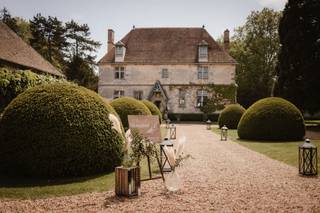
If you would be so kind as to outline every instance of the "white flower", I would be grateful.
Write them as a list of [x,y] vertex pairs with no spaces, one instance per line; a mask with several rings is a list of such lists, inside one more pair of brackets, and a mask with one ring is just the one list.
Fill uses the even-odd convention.
[[184,146],[186,141],[186,137],[184,136],[177,141],[176,154],[176,158],[182,157],[181,156],[183,152]]
[[121,124],[118,118],[118,117],[113,114],[109,113],[108,117],[109,119],[112,123],[112,128],[116,130],[118,133],[122,135],[122,131]]
[[164,151],[168,159],[169,163],[172,167],[175,167],[176,161],[174,150],[174,149],[171,145],[170,147],[165,145],[163,148]]
[[125,134],[126,148],[126,150],[128,150],[133,139],[133,137],[130,129],[128,129]]

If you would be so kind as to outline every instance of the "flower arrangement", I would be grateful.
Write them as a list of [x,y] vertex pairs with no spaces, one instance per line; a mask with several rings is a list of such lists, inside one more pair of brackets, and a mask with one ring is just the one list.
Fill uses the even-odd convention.
[[186,143],[186,137],[184,136],[178,140],[176,145],[176,149],[170,146],[164,146],[163,149],[168,158],[169,164],[174,168],[181,166],[183,160],[188,158],[191,157],[188,153],[188,155],[184,155],[183,151],[185,143]]
[[143,157],[147,157],[148,156],[150,157],[155,156],[156,152],[157,152],[155,144],[141,134],[140,134],[138,130],[134,129],[130,130],[130,129],[126,132],[125,136],[127,145],[127,148],[123,165],[126,166],[131,166],[135,164],[138,166],[140,165],[140,161],[141,161]]
[[176,170],[176,168],[181,166],[184,159],[191,157],[191,155],[184,155],[183,151],[185,143],[186,143],[186,137],[183,137],[178,140],[176,145],[176,149],[175,149],[171,146],[164,146],[163,149],[173,170],[166,178],[165,180],[165,184],[168,190],[172,192],[174,192],[180,189],[182,184],[181,182],[182,182],[180,177]]

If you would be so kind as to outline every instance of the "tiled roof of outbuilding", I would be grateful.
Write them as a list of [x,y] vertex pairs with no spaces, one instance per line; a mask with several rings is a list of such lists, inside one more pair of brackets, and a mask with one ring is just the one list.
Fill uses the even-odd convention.
[[60,72],[51,64],[46,60],[35,50],[31,46],[26,43],[14,32],[4,23],[0,22],[0,59],[10,63],[16,64],[24,67],[57,76],[65,76]]

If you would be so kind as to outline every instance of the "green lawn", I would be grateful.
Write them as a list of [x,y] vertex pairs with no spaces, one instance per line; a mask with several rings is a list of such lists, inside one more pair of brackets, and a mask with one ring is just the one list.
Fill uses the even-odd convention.
[[[255,141],[241,140],[239,139],[237,134],[237,130],[228,130],[228,135],[231,140],[237,143],[250,149],[263,154],[269,157],[283,162],[293,166],[298,167],[298,146],[303,143],[303,141],[285,142],[286,141],[276,142],[263,142]],[[312,140],[312,144],[313,142],[318,148],[319,150],[320,146],[320,140]],[[212,131],[218,134],[220,134],[220,129],[218,129],[215,125],[212,129]],[[318,171],[320,171],[320,164],[318,163]],[[319,163],[320,161],[320,157],[318,154],[318,161]]]
[[305,120],[305,123],[308,124],[316,124],[320,125],[320,120]]
[[[60,196],[78,194],[88,192],[98,192],[110,190],[114,190],[114,172],[108,174],[104,174],[99,176],[89,177],[85,178],[57,180],[33,180],[26,182],[26,180],[14,180],[0,177],[0,198],[8,198],[31,199],[42,198]],[[148,169],[147,165],[147,161],[145,158],[141,163],[141,178],[144,179],[149,177]],[[159,176],[159,171],[158,166],[156,160],[152,160],[152,164],[153,176]],[[161,128],[161,134],[163,139],[166,135],[168,131],[164,128]]]

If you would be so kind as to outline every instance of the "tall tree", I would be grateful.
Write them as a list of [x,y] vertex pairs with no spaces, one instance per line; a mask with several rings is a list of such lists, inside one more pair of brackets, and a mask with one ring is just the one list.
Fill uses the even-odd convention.
[[74,20],[70,20],[72,21],[66,23],[66,29],[67,31],[66,36],[68,40],[70,53],[72,53],[71,57],[75,56],[85,58],[90,62],[94,63],[94,58],[96,57],[92,55],[101,44],[98,42],[90,38],[90,34],[91,35],[89,26],[86,24],[79,24],[74,21]]
[[72,20],[66,23],[66,27],[67,31],[66,36],[68,42],[69,54],[69,61],[67,64],[65,72],[68,79],[76,82],[93,90],[97,90],[98,78],[94,71],[95,67],[95,63],[94,59],[97,56],[93,55],[96,51],[96,49],[102,44],[90,38],[90,30],[87,24],[79,24]]
[[64,65],[64,60],[65,54],[64,50],[66,49],[67,43],[65,36],[66,30],[62,22],[55,17],[50,16],[47,18],[43,16],[39,13],[30,20],[30,25],[32,36],[30,43],[34,49],[35,49],[45,58],[55,66],[60,69],[62,69]]
[[308,111],[312,113],[320,110],[320,82],[320,4],[320,0],[289,0],[285,7],[280,23],[279,31],[281,47],[279,55],[278,72],[279,77],[277,94],[291,101],[303,111]]
[[239,87],[238,90],[238,102],[244,106],[247,107],[259,99],[270,96],[274,77],[276,73],[275,69],[277,60],[277,54],[279,49],[278,26],[281,13],[265,7],[262,11],[254,11],[247,17],[246,22],[243,26],[237,28],[231,42],[230,53],[236,60],[238,63],[236,70],[236,81]]
[[13,31],[17,33],[18,31],[18,27],[16,19],[12,17],[10,13],[6,7],[3,7],[0,11],[0,17],[1,21],[11,28]]
[[89,89],[96,91],[97,91],[98,87],[98,77],[95,73],[94,70],[94,66],[93,66],[84,59],[78,56],[73,56],[69,62],[68,60],[66,67],[65,72],[68,79],[80,85],[84,86]]
[[10,28],[17,34],[26,42],[29,43],[29,41],[31,37],[30,27],[29,22],[28,22],[21,18],[17,17],[12,17],[10,13],[5,6],[4,8],[0,10],[0,20],[4,23]]

